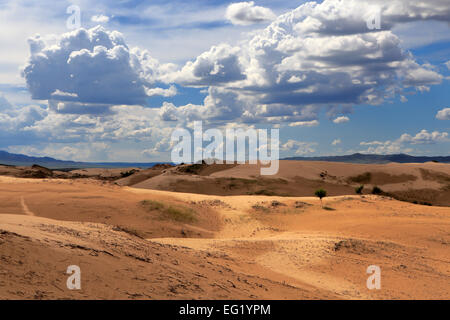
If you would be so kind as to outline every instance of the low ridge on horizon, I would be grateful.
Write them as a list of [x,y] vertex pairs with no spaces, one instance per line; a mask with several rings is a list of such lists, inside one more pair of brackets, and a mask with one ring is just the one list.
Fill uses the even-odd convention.
[[[9,165],[25,165],[36,164],[53,168],[71,167],[76,168],[99,167],[104,168],[111,167],[113,168],[135,166],[150,167],[158,163],[170,163],[167,161],[152,162],[146,163],[121,161],[123,162],[110,162],[106,161],[94,162],[83,161],[63,160],[57,159],[50,157],[38,157],[21,154],[10,153],[0,149],[0,164]],[[402,153],[398,154],[373,154],[353,153],[355,154],[330,156],[302,157],[290,157],[279,159],[282,160],[309,161],[344,162],[353,163],[380,164],[392,162],[401,163],[423,163],[433,161],[435,162],[450,163],[450,156],[414,156]]]

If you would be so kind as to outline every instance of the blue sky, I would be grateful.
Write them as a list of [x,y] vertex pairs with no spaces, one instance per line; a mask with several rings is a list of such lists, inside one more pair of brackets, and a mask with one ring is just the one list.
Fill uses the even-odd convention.
[[[280,128],[281,156],[307,156],[347,154],[356,152],[373,153],[407,153],[415,155],[450,155],[450,129],[450,4],[447,0],[417,1],[396,0],[387,2],[378,0],[274,1],[233,2],[229,1],[49,1],[1,0],[0,8],[0,149],[30,155],[89,161],[154,161],[170,159],[170,134],[175,127],[191,127],[193,122],[201,120],[207,128]],[[80,29],[69,30],[66,23],[70,15],[66,11],[71,4],[78,6],[81,13]],[[379,12],[380,28],[370,29],[366,23]]]

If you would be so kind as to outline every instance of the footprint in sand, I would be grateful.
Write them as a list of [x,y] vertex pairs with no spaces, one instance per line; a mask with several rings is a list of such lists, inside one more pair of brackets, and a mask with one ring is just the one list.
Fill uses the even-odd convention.
[[23,196],[21,198],[21,205],[23,210],[25,214],[31,216],[35,216],[35,214],[31,211],[30,211],[25,202],[25,200]]

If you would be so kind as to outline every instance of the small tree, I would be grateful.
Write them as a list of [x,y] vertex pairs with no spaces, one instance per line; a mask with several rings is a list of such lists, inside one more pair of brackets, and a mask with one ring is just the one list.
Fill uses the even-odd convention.
[[319,189],[315,191],[315,195],[320,198],[322,209],[323,207],[323,205],[322,198],[326,197],[327,193],[326,190],[322,189]]
[[363,188],[364,190],[364,185],[362,185],[356,188],[355,189],[356,194],[362,194]]

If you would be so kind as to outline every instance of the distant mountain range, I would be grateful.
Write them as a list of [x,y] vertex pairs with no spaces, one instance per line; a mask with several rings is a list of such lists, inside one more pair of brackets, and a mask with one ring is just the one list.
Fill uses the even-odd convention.
[[293,157],[283,159],[285,160],[312,161],[344,162],[352,163],[371,164],[380,164],[392,162],[401,163],[423,163],[432,161],[437,162],[446,163],[450,163],[450,156],[412,156],[405,154],[378,155],[376,154],[366,154],[356,153],[351,155],[335,156],[306,157]]
[[116,162],[82,162],[59,160],[49,157],[33,157],[20,154],[14,154],[3,151],[0,150],[0,164],[8,165],[23,166],[30,166],[34,164],[46,167],[52,169],[68,169],[91,168],[126,168],[130,167],[149,168],[155,165],[163,162],[138,163]]
[[[13,154],[0,150],[0,164],[22,166],[29,166],[36,164],[52,169],[60,169],[97,168],[122,168],[133,167],[148,168],[160,163],[168,163],[166,162],[134,163],[132,162],[82,162],[59,160],[49,157],[33,157],[20,154]],[[392,162],[403,163],[421,163],[433,161],[444,163],[450,163],[450,156],[412,156],[405,154],[381,155],[356,153],[351,155],[337,156],[303,157],[293,157],[285,158],[282,160],[316,161],[341,162],[369,164],[380,164]]]

